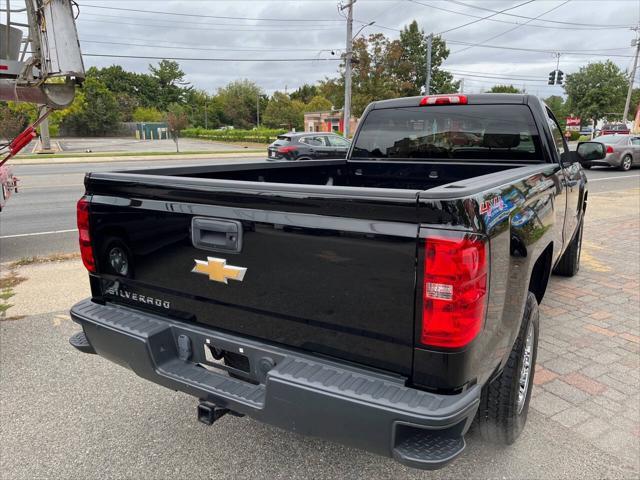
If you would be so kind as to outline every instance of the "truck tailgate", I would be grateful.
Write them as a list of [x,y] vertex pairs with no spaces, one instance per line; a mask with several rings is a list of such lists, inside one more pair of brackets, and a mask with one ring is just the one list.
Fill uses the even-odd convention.
[[[208,186],[207,180],[198,180],[198,191],[178,178],[171,188],[131,182],[100,181],[96,178],[87,180],[87,190],[91,198],[91,227],[99,274],[94,277],[94,297],[100,290],[106,300],[131,305],[227,331],[367,365],[402,374],[410,374],[413,356],[417,226],[417,195],[409,191],[399,191],[403,197],[392,201],[366,196],[366,189],[356,198],[333,198],[325,193],[323,198],[298,191],[265,192]],[[115,246],[127,256],[130,266],[125,276],[109,270],[110,255]],[[202,244],[226,242],[236,243],[237,252],[214,250]],[[238,226],[238,240],[234,237],[233,224]]]

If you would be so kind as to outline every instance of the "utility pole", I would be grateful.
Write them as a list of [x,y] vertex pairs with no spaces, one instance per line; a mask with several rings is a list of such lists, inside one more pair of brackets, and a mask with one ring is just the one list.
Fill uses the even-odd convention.
[[432,53],[433,34],[429,34],[427,37],[427,42],[426,65],[425,90],[425,95],[430,95],[431,75]]
[[351,106],[352,83],[351,81],[352,71],[353,40],[352,36],[353,20],[353,6],[356,0],[352,0],[346,5],[341,7],[342,10],[347,9],[346,47],[345,60],[345,94],[343,116],[344,129],[343,134],[348,139],[350,132]]
[[45,118],[40,125],[40,149],[39,153],[52,153],[48,118]]
[[204,116],[205,124],[205,129],[208,129],[208,102],[209,101],[205,100],[204,108],[205,112],[205,118]]
[[260,95],[258,92],[257,97],[256,109],[257,113],[257,128],[259,128],[260,124]]
[[464,93],[464,76],[462,79],[461,77],[459,89],[459,93]]
[[628,112],[629,112],[630,103],[637,66],[639,53],[640,53],[640,40],[638,37],[638,33],[640,30],[640,26],[633,28],[636,32],[636,39],[632,40],[632,45],[635,43],[636,48],[635,53],[633,65],[630,75],[629,84],[625,105],[623,116],[623,122],[626,124]]

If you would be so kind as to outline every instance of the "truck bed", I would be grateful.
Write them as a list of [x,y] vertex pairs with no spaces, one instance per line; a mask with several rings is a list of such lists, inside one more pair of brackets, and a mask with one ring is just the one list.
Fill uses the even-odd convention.
[[[291,163],[260,162],[216,166],[173,168],[89,174],[86,180],[87,194],[91,196],[94,248],[102,269],[94,280],[97,292],[110,301],[155,310],[131,297],[168,301],[172,307],[160,311],[172,317],[309,351],[406,375],[411,374],[415,341],[416,252],[419,248],[419,229],[426,225],[472,230],[475,220],[466,211],[463,198],[550,168],[548,164],[525,166],[520,164],[461,162],[455,164],[348,162],[340,160]],[[196,247],[193,240],[194,218],[240,222],[243,235],[241,251],[228,253]],[[207,261],[208,257],[223,258],[231,265],[248,269],[244,281],[222,284],[191,273],[195,260]],[[129,254],[132,267],[125,278],[108,271],[105,254],[115,244]],[[437,200],[438,208],[425,206]]]
[[225,165],[148,169],[125,172],[133,174],[190,178],[303,185],[313,185],[391,189],[426,190],[477,177],[523,167],[523,163],[464,161],[435,161],[398,162],[330,160],[326,161],[280,162],[253,162]]

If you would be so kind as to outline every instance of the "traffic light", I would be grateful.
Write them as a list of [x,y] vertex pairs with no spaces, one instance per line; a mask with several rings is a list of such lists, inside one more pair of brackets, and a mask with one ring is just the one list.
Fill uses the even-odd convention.
[[549,73],[548,82],[549,85],[554,85],[556,82],[556,72],[555,70]]
[[556,84],[561,85],[563,84],[563,78],[564,74],[562,71],[558,70],[557,71],[556,80]]

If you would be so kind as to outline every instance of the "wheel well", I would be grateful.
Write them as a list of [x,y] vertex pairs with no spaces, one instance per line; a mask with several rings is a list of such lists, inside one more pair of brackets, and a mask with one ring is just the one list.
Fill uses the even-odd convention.
[[535,296],[539,304],[543,299],[551,272],[553,248],[553,243],[550,243],[535,262],[532,273],[529,285],[529,289]]

